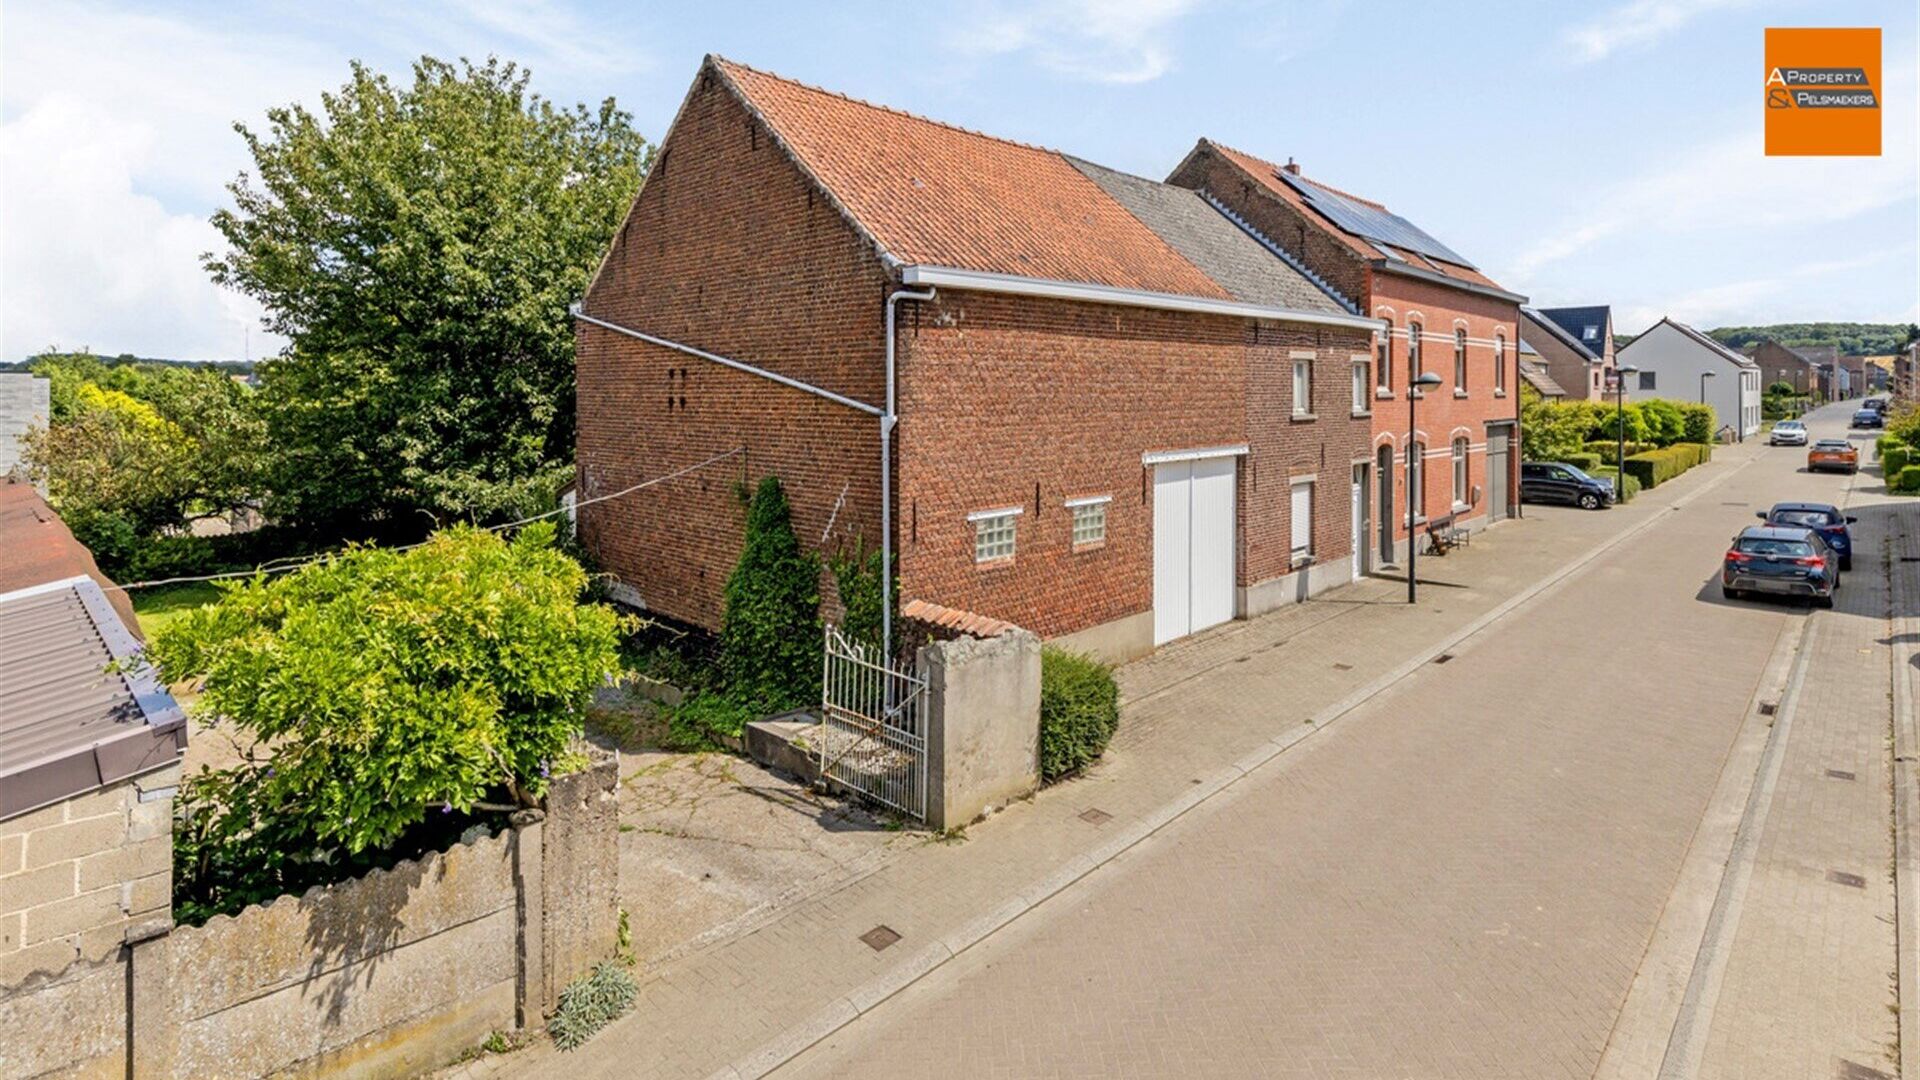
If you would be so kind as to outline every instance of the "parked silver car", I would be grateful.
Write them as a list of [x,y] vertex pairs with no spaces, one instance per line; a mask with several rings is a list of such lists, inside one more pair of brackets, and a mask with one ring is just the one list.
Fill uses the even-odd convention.
[[1770,431],[1768,439],[1769,445],[1805,446],[1808,442],[1808,432],[1803,422],[1797,419],[1786,419],[1775,422]]

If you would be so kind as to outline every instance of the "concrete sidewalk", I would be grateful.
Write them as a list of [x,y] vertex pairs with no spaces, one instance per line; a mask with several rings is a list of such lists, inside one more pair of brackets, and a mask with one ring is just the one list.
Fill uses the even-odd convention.
[[[1371,580],[1251,622],[1237,623],[1173,646],[1121,671],[1124,720],[1106,759],[1091,771],[974,826],[962,842],[929,840],[780,914],[757,929],[647,972],[634,1013],[562,1060],[548,1044],[467,1064],[457,1076],[566,1072],[573,1076],[760,1076],[1239,780],[1249,770],[1313,735],[1522,602],[1554,586],[1593,557],[1753,460],[1757,447],[1731,447],[1706,466],[1627,505],[1600,514],[1544,507],[1478,536],[1471,547],[1421,563],[1422,599],[1418,608],[1404,604],[1404,583]],[[877,952],[859,938],[880,925],[900,935],[896,944]]]

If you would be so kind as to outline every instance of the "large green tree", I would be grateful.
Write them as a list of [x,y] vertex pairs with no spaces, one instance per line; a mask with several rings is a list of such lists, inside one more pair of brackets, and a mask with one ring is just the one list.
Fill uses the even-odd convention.
[[562,108],[529,91],[527,71],[499,60],[457,65],[424,57],[405,86],[355,63],[348,82],[313,111],[298,105],[270,110],[264,133],[238,125],[257,169],[229,186],[235,204],[212,217],[231,250],[206,257],[215,280],[258,298],[267,308],[269,326],[292,342],[287,357],[262,365],[262,405],[274,453],[271,511],[306,524],[358,532],[369,520],[418,529],[432,517],[502,518],[536,504],[569,470],[574,432],[572,332],[565,309],[581,295],[651,160],[652,149],[612,101]]

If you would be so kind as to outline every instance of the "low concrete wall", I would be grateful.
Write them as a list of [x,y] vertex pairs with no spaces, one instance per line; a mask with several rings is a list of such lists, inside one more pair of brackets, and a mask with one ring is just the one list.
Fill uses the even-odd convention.
[[1052,643],[1069,651],[1085,654],[1110,664],[1124,664],[1154,652],[1154,614],[1152,608],[1085,629],[1051,639]]
[[343,883],[290,896],[194,927],[172,928],[168,917],[123,931],[126,944],[104,959],[78,961],[59,973],[41,972],[0,991],[0,1032],[55,1033],[58,1037],[0,1037],[0,1076],[409,1076],[451,1060],[498,1030],[539,1026],[563,986],[615,952],[618,929],[617,764],[608,760],[554,782],[546,811],[522,811],[506,830]]
[[1350,556],[1304,567],[1286,575],[1243,587],[1236,587],[1238,616],[1242,618],[1253,618],[1351,583],[1353,579]]
[[930,644],[920,651],[920,667],[928,682],[928,825],[937,830],[963,825],[1038,788],[1039,777],[1040,642],[1032,633],[1017,628],[986,639],[967,637]]

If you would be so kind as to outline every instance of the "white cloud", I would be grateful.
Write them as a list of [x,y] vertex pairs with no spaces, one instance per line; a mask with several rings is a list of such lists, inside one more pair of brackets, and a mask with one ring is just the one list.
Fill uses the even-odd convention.
[[1835,312],[1822,303],[1819,310],[1808,310],[1798,301],[1811,291],[1810,286],[1824,285],[1853,272],[1885,264],[1896,267],[1913,256],[1911,247],[1896,247],[1846,258],[1795,263],[1780,273],[1708,285],[1653,302],[1631,297],[1616,309],[1616,323],[1623,331],[1636,332],[1666,316],[1704,328],[1750,323],[1756,310],[1777,313],[1762,321],[1816,321],[1828,319],[1878,321],[1896,313],[1873,311]]
[[1748,6],[1754,0],[1629,0],[1565,31],[1563,37],[1572,50],[1575,61],[1591,62],[1601,60],[1623,49],[1648,45],[1668,36],[1700,16],[1715,10]]
[[1196,0],[1050,0],[1009,7],[991,3],[953,21],[969,27],[958,41],[962,51],[991,55],[1029,53],[1044,67],[1072,78],[1116,84],[1144,83],[1159,77],[1174,67],[1173,52],[1167,40],[1177,23],[1196,8]]

